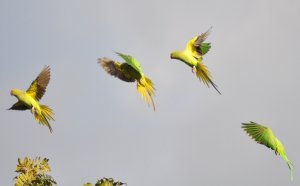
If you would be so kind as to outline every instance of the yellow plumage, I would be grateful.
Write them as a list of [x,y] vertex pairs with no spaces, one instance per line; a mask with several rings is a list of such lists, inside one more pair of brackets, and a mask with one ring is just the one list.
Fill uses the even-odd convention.
[[54,114],[51,108],[45,105],[40,105],[40,112],[39,112],[35,110],[34,112],[34,116],[37,122],[43,125],[48,127],[51,133],[53,131],[51,126],[48,120],[54,120],[53,117]]
[[41,105],[38,101],[41,99],[45,92],[50,79],[50,69],[47,65],[40,73],[37,77],[31,84],[27,91],[23,91],[18,89],[12,89],[11,91],[11,95],[15,96],[18,100],[10,109],[11,110],[31,110],[31,111],[34,115],[36,121],[41,124],[48,127],[50,131],[51,132],[52,132],[52,128],[48,120],[54,120],[53,117],[54,114],[51,108],[45,105]]
[[137,80],[137,90],[138,92],[148,104],[148,105],[152,104],[154,110],[155,112],[155,105],[152,96],[155,96],[154,89],[155,91],[154,85],[150,79],[146,77],[143,77],[145,78],[141,78],[138,82]]
[[209,87],[211,84],[219,94],[221,94],[217,87],[217,85],[212,81],[212,77],[206,66],[203,64],[202,60],[204,55],[208,52],[211,47],[210,43],[204,43],[205,40],[208,36],[210,32],[210,28],[209,30],[205,32],[200,35],[194,37],[188,41],[184,50],[180,51],[175,51],[171,53],[171,59],[177,59],[183,62],[192,68],[192,72],[195,73],[199,80]]

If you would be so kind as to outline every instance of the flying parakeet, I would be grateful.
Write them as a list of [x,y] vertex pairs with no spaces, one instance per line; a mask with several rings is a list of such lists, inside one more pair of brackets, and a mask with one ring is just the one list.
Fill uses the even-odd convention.
[[269,128],[261,125],[254,122],[250,121],[250,123],[242,123],[243,125],[242,127],[247,134],[254,140],[258,143],[264,145],[269,148],[273,150],[274,150],[276,155],[280,155],[287,164],[291,174],[291,179],[293,179],[293,168],[292,164],[288,158],[287,156],[283,145],[276,137],[272,130]]
[[133,82],[137,81],[137,90],[138,92],[148,104],[148,105],[152,104],[154,110],[155,112],[155,105],[152,96],[154,96],[154,89],[155,91],[154,85],[151,80],[147,77],[146,77],[142,71],[140,63],[133,57],[132,56],[116,52],[117,56],[118,55],[125,60],[125,63],[121,63],[107,58],[98,59],[98,63],[102,66],[107,73],[120,79],[121,80],[128,82]]
[[203,57],[210,49],[212,44],[208,43],[202,43],[205,41],[209,34],[211,29],[210,29],[204,33],[195,37],[188,41],[186,48],[182,51],[175,51],[171,53],[171,59],[177,59],[183,62],[192,68],[192,72],[197,74],[196,75],[199,79],[201,81],[209,87],[210,83],[216,90],[219,94],[221,94],[219,90],[217,89],[217,85],[212,81],[212,77],[206,66],[202,63]]
[[16,97],[19,100],[8,110],[27,110],[31,109],[31,111],[34,115],[36,121],[41,124],[47,126],[52,133],[52,129],[50,125],[48,120],[54,120],[53,117],[53,112],[51,108],[45,105],[40,104],[39,101],[43,96],[45,92],[50,79],[50,67],[46,65],[37,77],[31,84],[27,91],[23,91],[19,89],[12,89],[10,93],[11,95]]

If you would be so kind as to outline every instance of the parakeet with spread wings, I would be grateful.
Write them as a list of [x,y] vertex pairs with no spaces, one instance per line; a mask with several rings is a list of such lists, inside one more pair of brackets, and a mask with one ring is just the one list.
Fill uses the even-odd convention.
[[138,92],[148,104],[148,105],[152,105],[155,112],[155,105],[152,96],[155,96],[154,90],[155,90],[153,82],[147,77],[144,74],[141,67],[140,63],[133,57],[132,56],[116,52],[116,54],[120,56],[126,62],[122,63],[118,62],[105,57],[105,58],[98,59],[98,62],[103,68],[107,73],[120,79],[126,82],[133,82],[137,81],[137,90]]
[[25,91],[18,89],[12,89],[10,93],[11,95],[16,97],[19,100],[8,110],[31,110],[31,111],[34,115],[36,121],[41,124],[47,126],[49,129],[52,133],[52,129],[50,124],[48,120],[54,120],[53,118],[53,114],[54,114],[51,108],[45,105],[40,104],[39,101],[42,98],[46,91],[46,88],[49,82],[50,78],[50,67],[46,65],[37,77],[31,84],[29,88]]
[[192,68],[192,72],[197,74],[196,75],[201,82],[202,80],[204,84],[208,86],[208,88],[211,84],[219,94],[221,94],[219,90],[217,89],[217,85],[212,81],[212,77],[206,66],[202,63],[203,57],[210,49],[212,44],[208,43],[204,43],[209,34],[211,29],[200,35],[196,36],[190,40],[188,42],[185,49],[182,51],[175,51],[171,53],[171,59],[177,59],[183,62]]
[[270,128],[264,126],[251,121],[250,123],[242,123],[243,126],[242,127],[247,134],[254,140],[258,143],[264,145],[269,148],[273,150],[274,150],[276,155],[280,155],[287,164],[290,171],[291,177],[292,180],[293,178],[293,168],[292,164],[288,158],[283,145],[279,139],[278,139]]

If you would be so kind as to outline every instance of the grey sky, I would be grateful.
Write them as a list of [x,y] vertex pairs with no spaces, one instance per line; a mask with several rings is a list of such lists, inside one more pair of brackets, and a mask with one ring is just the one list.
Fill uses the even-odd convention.
[[[247,1],[155,1],[95,1],[38,0],[16,1],[1,0],[0,5],[0,48],[1,52],[0,85],[0,144],[1,152],[0,185],[12,185],[17,158],[27,156],[33,157],[40,156],[49,158],[52,169],[51,174],[60,186],[81,185],[88,181],[95,182],[98,178],[109,177],[125,182],[130,186],[171,185],[179,186],[186,185],[241,185],[245,186],[260,185],[299,185],[300,152],[299,147],[299,113],[300,103],[299,64],[300,2],[296,0],[280,1],[263,1],[259,0]],[[8,95],[11,88],[26,89],[45,65],[50,65],[52,75],[46,94],[40,102],[54,108],[56,122],[52,122],[54,133],[50,134],[47,128],[38,125],[29,111],[6,111],[17,99]],[[97,58],[106,57],[121,60],[113,51],[117,51],[132,55],[140,60],[144,73],[152,79],[157,90],[155,100],[157,112],[147,107],[136,91],[135,85],[123,82],[108,75],[97,63]],[[187,41],[196,35],[206,31],[211,25],[213,29],[208,41],[212,43],[211,51],[203,58],[222,94],[221,96],[212,88],[208,88],[197,79],[189,67],[178,61],[170,59],[170,51],[183,49]],[[241,122],[247,122],[251,120],[270,126],[284,144],[289,158],[295,166],[295,180],[290,182],[288,167],[281,158],[268,149],[252,141],[241,129]]]

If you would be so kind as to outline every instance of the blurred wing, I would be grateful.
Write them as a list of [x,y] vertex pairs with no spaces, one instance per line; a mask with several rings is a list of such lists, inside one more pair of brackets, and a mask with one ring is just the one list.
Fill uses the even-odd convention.
[[254,122],[249,122],[251,123],[242,123],[243,125],[242,127],[247,134],[258,143],[261,144],[262,144],[274,150],[276,149],[276,144],[273,142],[276,141],[276,138],[273,133],[271,129],[267,127],[260,125]]
[[46,88],[49,82],[50,78],[50,68],[51,67],[47,66],[43,68],[43,69],[37,77],[31,84],[29,88],[27,89],[26,93],[27,93],[31,96],[37,100],[40,100],[44,94],[46,90]]
[[127,63],[132,67],[142,76],[143,76],[143,74],[140,63],[133,57],[129,55],[124,54],[116,52],[117,56],[118,55],[126,61],[126,63]]
[[211,31],[211,27],[210,29],[203,33],[197,37],[193,44],[193,46],[198,53],[202,56],[208,52],[211,47],[210,43],[203,43],[207,38]]
[[130,66],[125,63],[122,64],[120,63],[112,60],[108,58],[101,58],[103,59],[98,59],[98,62],[103,68],[107,73],[120,79],[127,82],[135,82],[135,78],[130,75],[126,70],[126,66],[128,67]]
[[13,105],[12,106],[12,107],[7,110],[26,110],[29,108],[22,102],[19,101],[17,102]]

